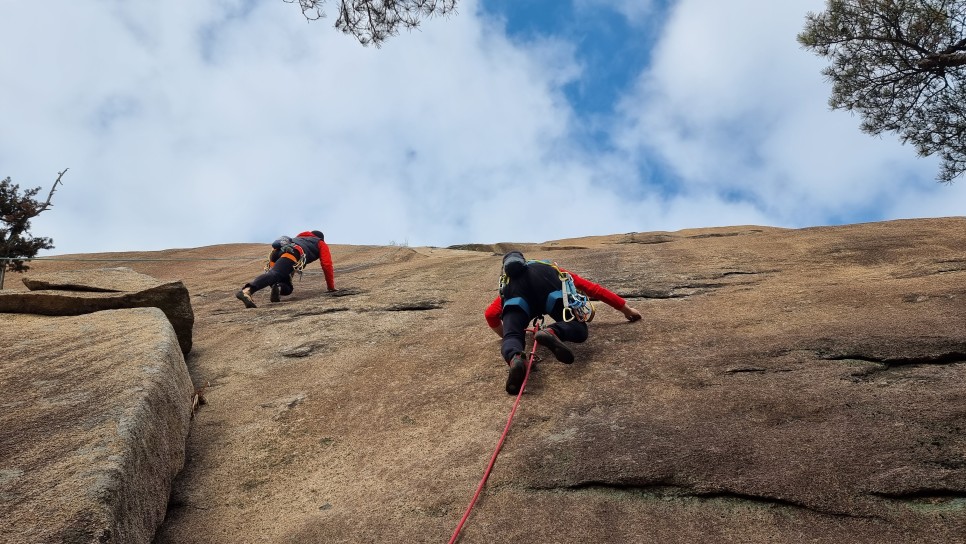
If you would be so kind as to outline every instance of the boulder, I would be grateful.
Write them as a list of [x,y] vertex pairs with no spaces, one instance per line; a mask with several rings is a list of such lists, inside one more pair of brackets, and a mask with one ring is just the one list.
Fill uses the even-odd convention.
[[46,542],[81,543],[148,543],[164,518],[172,481],[184,464],[193,389],[178,342],[165,316],[157,307],[96,312],[82,317],[52,317],[17,314],[4,316],[0,334],[0,519],[0,542],[11,544]]
[[85,270],[62,271],[24,277],[23,282],[30,291],[24,292],[0,291],[0,313],[22,313],[59,316],[76,315],[111,309],[143,307],[157,307],[164,312],[174,329],[183,353],[187,356],[192,346],[192,331],[194,317],[187,287],[180,281],[161,281],[125,267]]

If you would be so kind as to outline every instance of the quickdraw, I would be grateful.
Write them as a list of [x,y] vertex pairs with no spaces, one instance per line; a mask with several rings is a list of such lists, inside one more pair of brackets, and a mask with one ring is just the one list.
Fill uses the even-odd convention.
[[586,322],[591,319],[594,313],[594,309],[592,303],[587,296],[580,293],[577,290],[572,277],[568,272],[562,271],[554,262],[552,266],[557,270],[562,283],[563,301],[563,318],[566,323],[575,320],[582,322]]

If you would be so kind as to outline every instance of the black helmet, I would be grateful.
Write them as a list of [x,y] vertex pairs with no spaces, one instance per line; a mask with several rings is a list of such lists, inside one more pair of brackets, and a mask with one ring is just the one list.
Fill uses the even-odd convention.
[[506,275],[511,278],[518,277],[526,270],[527,262],[523,254],[519,251],[514,250],[505,254],[503,258],[503,270]]
[[324,241],[324,235],[321,231],[317,230],[312,230],[311,233],[315,236]]

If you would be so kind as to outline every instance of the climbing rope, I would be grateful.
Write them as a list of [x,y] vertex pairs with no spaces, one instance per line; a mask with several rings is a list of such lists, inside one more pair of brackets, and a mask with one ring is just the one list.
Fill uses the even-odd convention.
[[[493,468],[510,429],[516,411],[519,405],[531,371],[532,366],[536,360],[536,351],[538,345],[535,338],[529,356],[525,375],[510,413],[505,427],[482,478],[466,510],[449,540],[449,544],[454,544],[478,499]],[[534,319],[527,331],[534,335],[541,327],[543,320],[542,316]]]

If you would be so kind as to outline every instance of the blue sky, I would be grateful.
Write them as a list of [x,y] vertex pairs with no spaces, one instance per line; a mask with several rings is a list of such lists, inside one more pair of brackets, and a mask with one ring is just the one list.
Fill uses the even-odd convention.
[[26,2],[0,0],[0,174],[25,187],[49,187],[59,169],[70,168],[50,210],[34,220],[33,234],[53,237],[56,247],[50,254],[161,249],[239,242],[265,242],[306,229],[322,229],[331,243],[437,245],[547,240],[588,235],[751,224],[793,228],[903,218],[961,215],[966,196],[963,180],[951,186],[937,184],[938,160],[921,157],[893,136],[873,138],[858,131],[859,119],[827,108],[830,85],[820,74],[825,63],[794,42],[807,12],[823,10],[825,0],[462,0],[455,15],[426,21],[419,31],[400,33],[381,48],[366,48],[332,28],[332,18],[307,23],[296,6],[277,0],[118,2],[113,0]]

